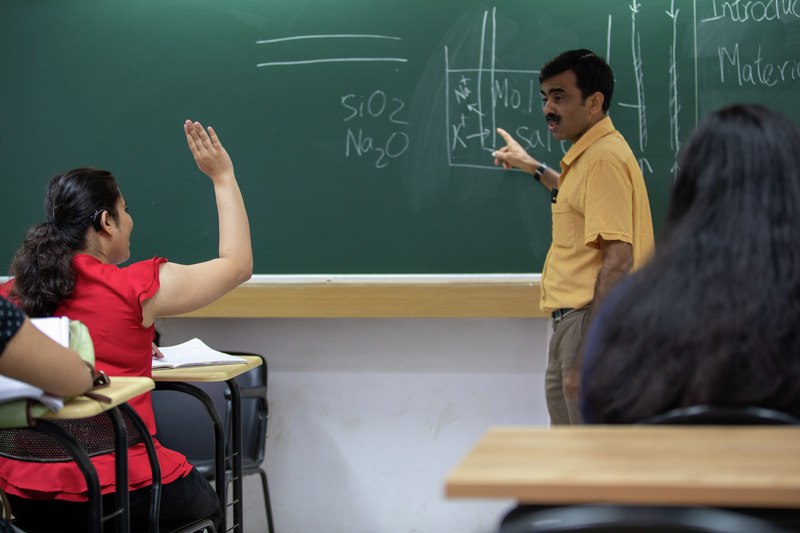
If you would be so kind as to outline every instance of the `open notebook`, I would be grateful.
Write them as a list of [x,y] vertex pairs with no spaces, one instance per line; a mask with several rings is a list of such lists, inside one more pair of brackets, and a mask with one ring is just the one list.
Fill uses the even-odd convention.
[[245,363],[248,361],[240,357],[233,356],[213,349],[204,344],[200,339],[195,338],[181,344],[173,346],[159,348],[164,357],[163,359],[153,359],[152,364],[153,369],[216,365],[223,364],[230,364]]
[[[63,398],[46,393],[41,389],[23,382],[4,376],[0,376],[0,403],[22,399],[36,399],[54,411],[60,410],[63,406]],[[69,319],[65,317],[48,317],[44,318],[34,318],[30,321],[40,330],[65,347],[69,347]]]

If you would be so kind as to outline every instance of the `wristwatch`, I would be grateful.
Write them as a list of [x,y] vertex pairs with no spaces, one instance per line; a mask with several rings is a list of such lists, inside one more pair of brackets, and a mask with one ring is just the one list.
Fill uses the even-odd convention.
[[544,163],[542,163],[534,173],[533,175],[536,180],[539,181],[541,180],[541,177],[544,172],[547,168],[550,168]]

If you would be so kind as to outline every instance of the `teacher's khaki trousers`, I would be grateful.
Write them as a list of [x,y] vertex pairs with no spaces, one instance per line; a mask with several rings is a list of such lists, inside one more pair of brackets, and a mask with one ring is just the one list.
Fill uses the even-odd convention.
[[563,382],[576,359],[582,340],[587,328],[589,308],[582,308],[569,312],[557,323],[553,323],[553,333],[549,347],[549,357],[545,377],[545,389],[547,405],[552,425],[576,425],[581,423],[579,401],[566,398],[563,386]]

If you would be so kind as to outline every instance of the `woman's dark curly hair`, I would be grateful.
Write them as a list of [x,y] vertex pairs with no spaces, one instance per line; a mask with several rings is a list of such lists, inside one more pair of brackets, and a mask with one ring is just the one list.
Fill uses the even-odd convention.
[[113,175],[108,171],[89,168],[81,168],[58,174],[52,177],[48,185],[44,206],[47,222],[35,226],[29,229],[10,266],[9,274],[15,278],[14,285],[10,295],[18,306],[31,317],[51,316],[62,301],[70,296],[75,285],[75,275],[71,265],[75,254],[85,248],[87,232],[104,209],[116,220],[118,216],[116,205],[120,193]]

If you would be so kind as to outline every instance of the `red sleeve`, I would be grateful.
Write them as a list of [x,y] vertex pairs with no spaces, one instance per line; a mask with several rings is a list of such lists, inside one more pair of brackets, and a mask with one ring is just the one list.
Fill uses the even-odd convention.
[[14,279],[11,279],[1,284],[0,285],[0,296],[10,300],[9,295],[10,291],[13,289],[14,283]]
[[160,265],[168,261],[164,258],[155,257],[151,259],[135,263],[124,269],[128,277],[129,296],[131,300],[141,307],[142,302],[154,296],[160,287],[159,274]]

